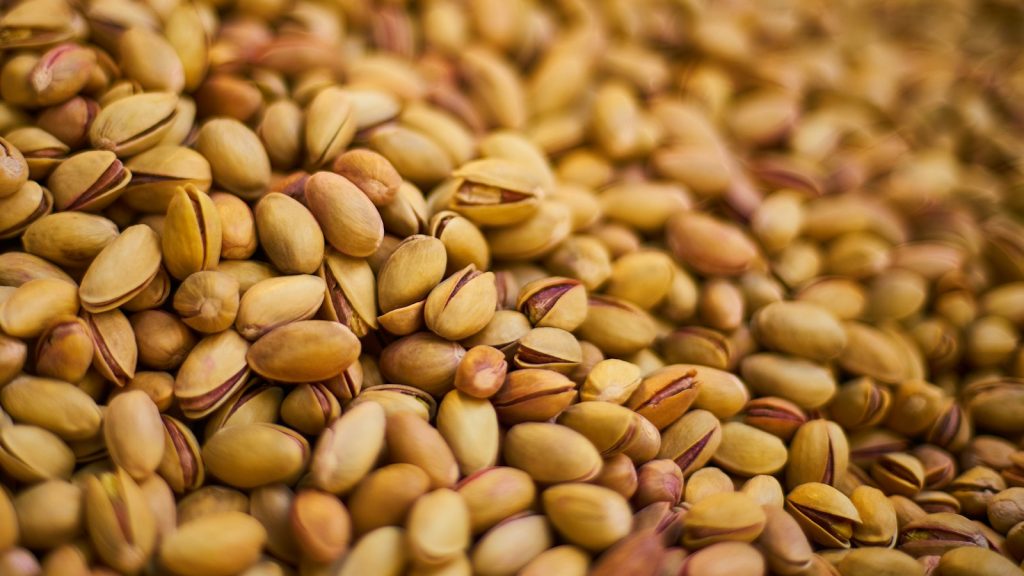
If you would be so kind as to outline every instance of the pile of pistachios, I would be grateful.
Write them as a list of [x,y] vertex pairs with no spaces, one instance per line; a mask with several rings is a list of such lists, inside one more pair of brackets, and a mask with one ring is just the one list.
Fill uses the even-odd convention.
[[1010,0],[5,0],[0,18],[0,576],[1021,576],[1024,550],[1024,4]]

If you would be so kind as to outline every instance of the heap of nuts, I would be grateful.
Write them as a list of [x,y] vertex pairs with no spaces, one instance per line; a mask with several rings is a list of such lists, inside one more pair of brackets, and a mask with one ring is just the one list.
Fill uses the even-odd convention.
[[1020,576],[1024,542],[1024,6],[1012,0],[789,0],[6,0],[0,10],[0,479],[0,576],[767,576]]

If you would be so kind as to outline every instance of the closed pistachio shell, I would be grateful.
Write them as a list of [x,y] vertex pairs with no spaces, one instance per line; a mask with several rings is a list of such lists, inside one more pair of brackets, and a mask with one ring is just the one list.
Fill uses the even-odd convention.
[[161,565],[171,573],[180,576],[226,576],[239,573],[257,562],[267,538],[266,530],[255,518],[239,512],[222,512],[183,525],[162,543],[159,557]]
[[51,278],[40,278],[26,282],[13,291],[0,310],[0,330],[13,337],[28,338],[39,336],[53,320],[64,315],[73,315],[78,312],[79,300],[74,284]]
[[88,268],[81,282],[79,293],[83,308],[91,312],[101,312],[112,309],[126,302],[143,290],[155,276],[161,263],[161,252],[159,236],[149,227],[144,225],[136,225],[125,229],[97,255]]
[[271,192],[263,197],[257,204],[254,211],[258,236],[261,244],[272,264],[280,271],[287,274],[311,274],[316,272],[324,256],[324,236],[312,213],[298,201],[281,193]]
[[306,181],[305,188],[306,204],[323,230],[326,240],[339,252],[356,257],[366,257],[374,253],[381,244],[384,234],[384,226],[379,213],[368,197],[354,184],[344,177],[330,172],[317,172]]
[[274,424],[259,423],[228,427],[219,431],[207,441],[202,450],[202,456],[209,472],[226,483],[241,488],[251,488],[277,482],[293,482],[304,472],[308,463],[310,451],[308,443],[301,435],[290,429]]
[[314,382],[328,379],[339,374],[358,358],[361,347],[357,338],[344,326],[335,322],[312,320],[305,320],[278,327],[264,335],[252,345],[247,354],[247,361],[254,371],[270,379],[288,382]]
[[36,425],[53,433],[65,440],[83,440],[94,436],[100,429],[102,414],[95,401],[79,388],[67,382],[25,375],[16,378],[0,390],[0,406],[20,423]]
[[109,402],[105,414],[103,431],[108,451],[113,462],[124,470],[135,479],[143,480],[157,470],[164,454],[164,429],[157,407],[146,393],[140,390],[121,393]]

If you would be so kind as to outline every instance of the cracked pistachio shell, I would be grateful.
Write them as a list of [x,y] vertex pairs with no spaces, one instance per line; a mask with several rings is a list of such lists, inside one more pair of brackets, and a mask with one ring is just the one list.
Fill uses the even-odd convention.
[[339,374],[358,358],[361,348],[359,341],[348,328],[336,322],[317,320],[302,320],[275,328],[258,339],[249,350],[246,359],[254,371],[269,379],[285,382],[315,382],[328,379]]
[[667,458],[673,460],[686,476],[702,467],[709,461],[721,442],[722,436],[721,423],[713,414],[705,410],[692,410],[684,415],[662,432],[661,447],[657,455],[658,458]]
[[846,495],[831,486],[817,482],[808,482],[795,487],[786,497],[785,509],[795,518],[809,538],[820,545],[829,548],[849,548],[855,526],[861,523],[861,518],[857,509]]
[[472,161],[456,169],[451,175],[456,179],[453,185],[454,191],[450,201],[450,208],[480,226],[507,226],[523,222],[536,214],[545,195],[540,176],[527,166],[505,158],[485,158]]
[[445,210],[437,213],[431,218],[428,228],[431,236],[439,239],[443,243],[447,253],[448,267],[448,273],[452,273],[470,264],[474,265],[481,269],[489,269],[490,261],[490,251],[485,238],[479,228],[466,218],[452,211]]
[[378,329],[376,283],[373,271],[365,259],[348,256],[334,250],[329,250],[318,273],[324,282],[323,309],[327,319],[337,321],[345,325],[358,337],[366,336],[370,331]]
[[756,540],[764,528],[767,519],[763,510],[750,496],[740,492],[726,492],[707,496],[695,503],[685,517],[681,542],[687,548],[702,548],[714,543],[726,541],[749,542]]
[[342,416],[333,422],[320,434],[314,449],[310,466],[310,480],[313,485],[323,490],[336,494],[345,494],[354,487],[373,469],[384,446],[385,438],[386,414],[381,405],[375,402],[366,402],[351,406]]
[[105,105],[96,117],[89,131],[90,142],[96,149],[113,151],[120,157],[132,156],[156,146],[171,128],[177,114],[178,96],[172,93],[162,92],[152,92],[127,96]]
[[382,243],[384,235],[384,226],[379,212],[367,196],[352,182],[340,175],[330,172],[321,171],[312,175],[305,183],[305,203],[318,222],[327,241],[338,251],[353,257],[367,257],[375,253]]
[[785,444],[776,436],[740,422],[728,422],[722,426],[722,440],[713,457],[713,461],[728,472],[744,477],[748,477],[763,474],[773,474],[779,471],[786,465],[788,454]]
[[132,174],[112,152],[99,150],[91,150],[76,154],[63,162],[51,173],[47,181],[47,185],[53,194],[55,208],[60,211],[71,210],[98,212],[111,204],[121,196],[132,178]]
[[516,304],[516,308],[528,317],[535,326],[561,328],[568,331],[573,331],[581,325],[587,316],[587,291],[585,286],[576,279],[553,277],[547,277],[528,282],[520,289]]
[[713,369],[691,365],[680,364],[665,366],[650,373],[645,376],[625,403],[627,407],[643,416],[660,429],[667,427],[685,413],[699,396]]
[[249,349],[249,343],[232,329],[208,336],[199,341],[191,350],[178,371],[174,386],[174,395],[187,418],[202,418],[214,411],[244,385],[250,369],[246,361],[246,354]]
[[408,412],[426,421],[430,421],[436,413],[436,400],[427,392],[415,387],[397,384],[375,384],[363,388],[349,404],[349,408],[367,402],[375,402],[381,405],[388,416],[402,412]]
[[33,483],[51,479],[70,479],[75,463],[75,455],[67,445],[58,436],[38,426],[15,424],[0,427],[0,468],[14,479],[29,483]]
[[[507,432],[503,449],[504,458],[507,464],[525,471],[538,483],[545,484],[586,481],[594,478],[600,473],[603,462],[597,449],[585,436],[566,426],[543,422],[528,422],[513,426]],[[564,454],[564,458],[554,460],[549,457],[554,453]]]
[[332,421],[338,418],[341,412],[341,406],[339,401],[324,384],[301,384],[291,390],[284,399],[280,407],[281,420],[290,427],[308,435],[315,435],[319,433]]
[[159,411],[150,397],[140,389],[119,394],[109,401],[104,417],[103,432],[108,452],[115,466],[122,468],[135,479],[142,481],[156,471],[164,455],[164,430]]
[[472,264],[446,279],[435,287],[427,297],[424,309],[425,323],[430,330],[442,337],[453,341],[462,340],[482,330],[492,318],[497,305],[497,292],[493,272],[480,272]]
[[221,576],[241,573],[258,561],[267,539],[267,531],[258,520],[242,512],[228,511],[210,515],[182,525],[162,541],[159,554],[159,564],[174,576]]
[[314,169],[331,164],[345,149],[352,140],[356,130],[356,110],[347,92],[339,87],[331,86],[318,92],[306,109],[305,124],[305,134],[306,162],[309,167]]
[[895,544],[898,531],[898,524],[896,512],[892,503],[880,489],[864,485],[854,489],[850,495],[851,501],[858,510],[862,523],[855,526],[852,541],[855,545],[864,547],[871,546],[889,547]]
[[444,244],[439,240],[430,236],[414,235],[405,239],[398,245],[380,268],[377,277],[377,292],[380,309],[384,314],[425,299],[434,287],[444,278],[447,260]]
[[41,180],[47,178],[57,166],[65,160],[70,148],[50,133],[40,128],[33,126],[24,126],[7,132],[4,139],[11,145],[11,149],[16,147],[21,153],[27,165],[30,177],[36,180]]
[[257,135],[245,125],[236,120],[227,118],[218,118],[206,122],[199,131],[196,142],[196,150],[206,158],[210,165],[214,183],[246,200],[254,200],[264,193],[269,185],[271,174],[270,162],[266,152]]
[[846,331],[835,316],[825,308],[808,302],[782,301],[769,304],[756,312],[751,323],[752,334],[760,343],[768,347],[801,357],[819,361],[826,361],[834,358],[842,352],[847,343]]
[[790,444],[790,458],[786,473],[787,486],[792,489],[803,483],[816,482],[834,486],[840,486],[846,472],[850,457],[850,448],[845,432],[837,423],[826,420],[816,419],[807,422],[800,426]]
[[326,283],[316,276],[302,274],[276,277],[262,280],[252,285],[241,298],[235,322],[238,333],[248,340],[254,341],[276,328],[293,322],[312,318],[323,303]]
[[271,262],[277,269],[286,274],[314,274],[321,264],[324,256],[324,235],[313,214],[298,201],[281,193],[271,192],[263,197],[256,205],[254,212],[258,237],[263,248]]
[[437,428],[445,439],[457,461],[462,475],[467,476],[482,469],[494,466],[497,461],[499,450],[500,434],[497,415],[493,405],[487,400],[473,397],[457,390],[452,390],[445,395],[439,405],[436,420]]
[[204,270],[213,270],[219,265],[222,238],[221,225],[219,213],[209,196],[204,192],[192,185],[186,185],[175,192],[168,205],[162,238],[162,250],[165,265],[170,274],[179,280],[184,280],[191,274]]
[[989,547],[984,534],[976,523],[959,514],[942,512],[923,515],[903,524],[900,533],[898,548],[903,552],[918,558],[924,556],[941,555],[953,549],[967,546],[983,548]]
[[503,424],[508,425],[531,421],[542,422],[555,417],[576,399],[576,384],[564,375],[551,370],[530,368],[517,370],[508,373],[504,384],[491,399]]
[[439,431],[419,416],[410,412],[400,412],[387,415],[386,434],[387,451],[392,461],[409,463],[419,466],[429,475],[432,488],[445,488],[454,486],[459,477],[459,467],[454,455]]
[[24,375],[14,379],[0,390],[0,406],[13,418],[20,423],[38,426],[68,441],[89,439],[99,433],[103,414],[94,400],[77,386],[63,381]]
[[411,558],[420,565],[431,566],[443,565],[457,557],[470,547],[471,541],[469,512],[464,499],[458,492],[445,488],[441,488],[420,497],[412,506],[406,526],[409,551]]
[[115,469],[115,471],[86,476],[84,483],[85,525],[96,553],[106,564],[119,571],[132,574],[137,573],[148,560],[156,544],[157,530],[156,521],[138,485],[124,470]]
[[15,194],[5,197],[0,197],[0,239],[12,238],[20,235],[32,224],[52,212],[54,201],[50,191],[33,181],[25,183]]
[[569,483],[547,488],[542,495],[543,509],[557,532],[568,541],[591,551],[597,552],[607,548],[627,535],[632,524],[632,512],[627,501],[619,494],[610,489],[595,485],[579,483]]
[[210,164],[201,154],[189,148],[173,145],[161,145],[128,159],[125,165],[131,172],[132,176],[121,197],[125,204],[137,210],[153,213],[164,213],[179,187],[191,185],[203,192],[209,192],[212,180]]
[[157,469],[160,475],[167,483],[170,488],[179,494],[198,489],[203,483],[205,479],[205,466],[202,459],[201,447],[192,431],[182,422],[172,417],[163,415],[161,419],[164,450]]
[[35,354],[35,371],[38,375],[68,382],[78,382],[84,377],[92,363],[94,354],[94,347],[88,326],[82,318],[66,316],[54,320],[40,336],[36,343]]
[[79,306],[79,299],[75,285],[62,280],[47,278],[40,278],[26,282],[13,290],[0,309],[0,329],[9,336],[25,339],[39,336],[53,320],[62,316],[77,314]]
[[539,327],[532,330],[521,338],[517,349],[513,357],[514,364],[520,368],[543,368],[566,374],[571,373],[582,361],[582,350],[579,343],[572,334],[559,328],[545,327]]
[[208,472],[229,485],[239,488],[247,489],[279,482],[294,483],[306,469],[310,455],[309,445],[305,438],[295,431],[280,425],[265,423],[255,423],[227,427],[216,432],[203,446],[202,457]]
[[93,342],[94,353],[93,366],[105,379],[123,387],[134,377],[138,358],[138,348],[133,327],[121,310],[116,309],[97,314],[86,313],[82,316],[89,328]]
[[22,239],[26,252],[44,258],[61,266],[81,269],[87,267],[100,252],[118,236],[119,230],[115,223],[104,217],[82,212],[72,211],[49,214],[35,221],[25,229]]
[[91,312],[101,312],[114,309],[131,299],[145,289],[157,274],[161,263],[161,252],[159,236],[147,225],[135,225],[125,229],[96,256],[85,273],[79,289],[79,295],[84,309]]
[[660,447],[660,437],[653,425],[636,413],[625,407],[607,402],[580,402],[569,407],[558,416],[557,422],[574,430],[587,437],[605,459],[620,454],[625,454],[636,462],[645,462],[654,458]]

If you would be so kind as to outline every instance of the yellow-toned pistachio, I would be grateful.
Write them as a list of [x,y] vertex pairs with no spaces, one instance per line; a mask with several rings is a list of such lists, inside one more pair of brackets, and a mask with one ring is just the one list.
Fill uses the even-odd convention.
[[456,389],[463,393],[476,398],[489,398],[498,392],[505,380],[508,366],[505,356],[501,351],[489,346],[481,345],[468,349],[460,361],[456,370],[453,384]]
[[138,82],[146,90],[154,91],[181,92],[185,83],[185,76],[183,64],[173,47],[164,36],[144,27],[138,26],[130,28],[121,35],[119,45],[122,62],[121,66],[126,76]]
[[605,458],[620,454],[624,454],[637,463],[648,461],[656,455],[660,446],[660,438],[651,423],[624,407],[606,402],[581,402],[568,408],[558,416],[557,422],[586,436]]
[[490,401],[473,397],[456,390],[447,393],[439,405],[436,424],[438,429],[452,450],[462,474],[467,475],[494,465],[497,461],[499,450],[499,431],[497,414]]
[[26,251],[60,265],[75,269],[86,268],[100,252],[118,236],[118,227],[110,220],[101,216],[74,211],[46,215],[34,221],[23,231],[22,242]]
[[0,138],[0,156],[4,160],[3,164],[4,168],[0,180],[0,198],[11,196],[20,190],[27,181],[29,174],[29,168],[25,159],[20,150],[5,139]]
[[156,275],[161,263],[161,251],[159,238],[152,229],[144,225],[136,225],[123,230],[121,234],[102,249],[87,269],[79,287],[79,294],[84,310],[96,313],[111,310],[130,300],[144,290]]
[[331,172],[317,172],[307,180],[304,187],[306,203],[322,229],[326,240],[338,251],[354,257],[366,257],[374,253],[380,246],[384,233],[384,227],[379,213],[368,197],[354,184],[347,179]]
[[827,367],[815,362],[793,357],[775,354],[754,354],[744,358],[740,368],[744,380],[756,392],[763,395],[780,397],[806,409],[820,408],[829,402],[837,391],[834,377]]
[[848,548],[854,529],[862,520],[856,508],[848,498],[836,489],[828,485],[817,482],[808,482],[793,489],[786,497],[786,510],[795,518],[809,538],[820,545],[831,548]]
[[339,576],[357,576],[361,574],[379,574],[383,576],[401,576],[408,560],[404,529],[398,527],[386,526],[377,529],[369,533],[357,542],[344,561],[339,572]]
[[162,235],[162,251],[168,272],[177,279],[183,280],[195,272],[215,269],[219,263],[221,248],[221,223],[219,214],[214,204],[206,193],[191,185],[185,185],[174,194],[168,205],[164,231]]
[[428,228],[431,235],[442,242],[447,253],[447,270],[449,274],[472,264],[481,269],[489,268],[490,261],[490,251],[484,236],[478,227],[466,218],[452,211],[445,210],[435,214],[430,220]]
[[257,241],[254,216],[247,204],[236,196],[226,193],[219,192],[209,195],[220,217],[221,229],[221,258],[242,259],[250,258],[257,248]]
[[706,464],[720,445],[722,437],[721,423],[713,414],[704,410],[694,410],[685,414],[663,432],[661,446],[656,457],[672,459],[679,466],[685,477]]
[[624,355],[635,352],[649,345],[655,339],[655,327],[650,315],[629,302],[606,296],[590,295],[588,299],[588,309],[586,319],[576,332],[580,337],[594,344],[607,354]]
[[470,541],[470,521],[468,508],[463,497],[458,492],[442,487],[421,497],[412,505],[407,523],[409,550],[411,557],[419,564],[431,566],[444,564],[468,548]]
[[[25,365],[28,354],[28,348],[22,340],[6,336],[7,335],[0,335],[0,386],[5,385],[15,378],[21,372]],[[45,361],[43,372],[47,372]],[[47,345],[45,343],[40,346],[46,349]],[[88,360],[91,364],[91,353]]]
[[220,118],[207,121],[199,131],[196,142],[196,149],[209,161],[214,182],[225,189],[247,200],[254,200],[264,193],[270,182],[270,164],[267,154],[255,133],[243,124],[233,119]]
[[599,360],[587,373],[586,378],[580,390],[580,398],[584,401],[603,401],[618,404],[625,404],[632,396],[641,384],[641,370],[634,364],[616,359]]
[[260,243],[273,265],[282,272],[288,274],[314,274],[322,262],[324,254],[324,236],[312,213],[298,201],[281,193],[271,192],[260,199],[254,210],[257,231]]
[[129,319],[136,337],[139,363],[152,369],[165,370],[175,369],[182,363],[196,343],[196,338],[186,325],[176,316],[160,310],[148,310],[132,315]]
[[398,124],[379,127],[371,132],[369,140],[370,148],[385,157],[404,178],[419,184],[431,184],[449,176],[452,170],[452,161],[446,150],[434,139],[418,130]]
[[456,179],[452,185],[454,190],[449,207],[480,226],[505,226],[522,222],[536,213],[545,194],[538,175],[524,166],[509,160],[498,158],[488,158],[473,161],[458,168],[453,174]]
[[923,490],[925,480],[924,469],[920,461],[910,454],[895,452],[881,455],[872,465],[871,472],[873,478],[880,488],[888,494],[897,494],[910,497]]
[[181,493],[199,488],[203,484],[205,477],[205,468],[202,458],[201,449],[192,431],[182,422],[169,416],[161,416],[164,450],[158,466],[159,474],[166,480],[168,485],[176,492]]
[[702,499],[693,505],[686,517],[681,541],[687,548],[700,548],[722,541],[752,542],[761,534],[766,522],[765,512],[750,497],[742,493],[733,492],[712,495]]
[[33,223],[51,213],[53,209],[54,201],[52,194],[34,181],[25,183],[15,194],[0,198],[0,238],[8,238],[15,237],[21,234]]
[[250,347],[245,358],[254,371],[270,379],[288,382],[312,382],[326,379],[341,373],[345,368],[357,359],[361,348],[358,339],[344,326],[335,322],[312,320],[304,320],[283,325],[265,334]]
[[666,225],[666,234],[669,247],[679,259],[701,273],[711,275],[738,275],[751,267],[758,256],[756,246],[738,228],[707,215],[694,212],[682,212],[669,219]]
[[267,540],[267,532],[257,520],[241,512],[223,512],[204,517],[183,525],[161,543],[159,555],[160,565],[176,576],[218,576],[224,574],[237,574],[257,562],[261,551]]
[[372,472],[361,481],[348,499],[348,504],[352,519],[354,532],[359,536],[383,526],[403,525],[407,515],[414,502],[429,490],[429,478],[419,467],[405,463],[397,463],[382,467]]
[[59,480],[52,480],[37,484],[22,491],[13,499],[13,506],[17,514],[16,529],[20,535],[20,543],[35,549],[51,549],[74,539],[82,534],[82,489],[75,484]]
[[560,203],[552,201],[543,201],[539,206],[534,217],[519,223],[499,228],[488,229],[486,236],[493,257],[500,260],[519,261],[536,259],[551,253],[571,235],[571,214],[568,207]]
[[562,574],[566,576],[582,576],[587,574],[591,557],[583,550],[571,545],[561,545],[550,549],[540,554],[524,567],[520,573],[524,576],[539,576],[545,574]]
[[305,558],[315,563],[330,563],[344,554],[348,548],[351,532],[351,524],[347,509],[336,496],[313,489],[302,489],[296,494],[290,512],[291,525],[297,543]]
[[50,479],[69,479],[75,463],[75,456],[67,445],[57,435],[37,426],[15,424],[0,427],[0,468],[17,480],[32,483]]
[[[556,424],[536,422],[528,422],[514,426],[506,433],[504,448],[504,456],[507,463],[525,471],[537,482],[545,484],[586,481],[595,477],[600,471],[602,463],[599,453],[586,437],[567,427]],[[566,455],[566,458],[556,462],[546,457],[553,450],[557,450]]]
[[241,298],[234,324],[240,335],[250,340],[255,340],[277,327],[296,321],[305,320],[313,317],[324,299],[325,284],[319,277],[308,275],[291,275],[266,279],[256,283]]
[[320,91],[309,104],[306,113],[305,134],[306,162],[312,169],[331,164],[340,153],[346,148],[356,132],[355,109],[348,94],[339,87],[331,86]]
[[387,346],[381,353],[380,362],[381,372],[388,381],[417,387],[437,396],[441,396],[451,388],[459,364],[466,352],[464,348],[456,342],[449,341],[430,333],[422,332],[401,339]]
[[439,335],[450,340],[461,340],[481,331],[491,319],[496,308],[497,295],[493,272],[480,272],[470,265],[446,279],[435,287],[428,296],[424,308],[424,317],[427,327]]
[[307,435],[315,435],[319,433],[332,421],[338,418],[341,412],[341,406],[338,400],[324,384],[301,384],[290,391],[284,399],[281,405],[281,420],[289,426]]
[[103,432],[108,452],[114,464],[136,479],[143,480],[155,472],[164,456],[164,432],[160,414],[156,406],[147,394],[141,391],[130,391],[118,395],[110,401],[104,414]]
[[411,413],[401,412],[388,415],[386,440],[388,451],[392,461],[410,463],[424,468],[431,480],[431,487],[440,488],[453,486],[458,478],[458,464],[453,453],[438,430],[430,426],[426,421]]
[[84,502],[85,524],[94,548],[101,559],[113,568],[126,573],[137,573],[149,559],[156,544],[156,521],[139,487],[125,471],[118,469],[114,471],[87,476],[84,481]]
[[[362,404],[351,406],[348,411],[322,432],[315,446],[310,467],[311,479],[314,485],[326,491],[338,494],[348,492],[372,469],[384,445],[385,436],[385,413],[379,404],[371,401]],[[353,442],[353,438],[359,438],[360,442]]]
[[784,444],[776,437],[751,426],[738,422],[730,422],[722,425],[722,440],[713,457],[714,462],[726,470],[738,475],[747,477],[762,474],[772,474],[782,469],[786,464],[788,453]]
[[[626,406],[648,419],[660,429],[667,427],[684,414],[698,397],[706,380],[701,378],[702,374],[709,374],[710,368],[702,368],[698,373],[698,367],[685,365],[672,365],[657,370],[647,375],[626,402]],[[713,377],[719,377],[716,373]]]
[[77,314],[79,305],[79,299],[75,285],[62,280],[47,278],[39,278],[27,282],[12,291],[0,311],[0,327],[6,335],[21,338],[31,338],[39,336],[55,320],[63,316]]
[[294,482],[305,470],[309,460],[310,451],[308,443],[300,434],[288,428],[274,424],[256,423],[223,428],[207,440],[202,450],[202,458],[210,473],[226,483],[241,488],[251,488],[277,482]]
[[174,388],[174,394],[186,416],[196,418],[206,416],[215,410],[230,398],[234,392],[244,385],[250,369],[246,361],[249,343],[231,329],[205,337],[189,351],[176,376]]
[[850,495],[851,501],[858,510],[862,523],[855,526],[852,541],[857,546],[871,546],[888,547],[893,545],[897,539],[898,525],[896,511],[891,501],[878,489],[868,486],[858,486]]
[[499,419],[507,425],[530,421],[543,422],[555,416],[572,403],[576,393],[575,384],[565,376],[552,370],[540,369],[521,369],[509,372],[503,387],[490,399],[497,411]]
[[134,155],[156,146],[170,129],[176,116],[177,95],[166,92],[154,92],[124,97],[103,107],[90,128],[90,141],[98,149],[112,151],[122,158]]
[[332,171],[344,177],[357,186],[371,201],[375,206],[382,207],[389,205],[394,201],[401,183],[401,177],[388,160],[379,154],[369,150],[355,149],[346,152],[337,157],[332,164]]
[[89,328],[93,343],[94,353],[93,366],[107,380],[123,387],[134,377],[138,358],[138,351],[133,328],[128,320],[120,310],[114,309],[106,312],[96,314],[86,313],[82,316]]
[[836,486],[840,484],[846,471],[849,460],[850,449],[845,433],[836,423],[825,420],[811,420],[799,427],[790,445],[790,457],[786,475],[787,486],[792,489],[803,483],[813,482]]
[[35,425],[55,434],[65,440],[82,440],[92,437],[99,431],[102,418],[102,414],[95,402],[83,391],[68,382],[24,375],[18,377],[0,389],[0,406],[19,423]]
[[377,280],[378,300],[381,311],[387,313],[423,300],[444,277],[447,259],[443,243],[435,238],[421,235],[414,235],[402,241],[394,250],[379,270]]
[[566,278],[545,278],[528,283],[522,287],[515,307],[525,314],[535,326],[560,328],[571,331],[576,329],[585,319],[587,312],[587,291],[580,282]]
[[213,270],[193,272],[183,281],[175,295],[173,303],[174,308],[186,325],[202,333],[216,333],[224,330],[234,324],[239,306],[239,288],[237,280],[227,274]]

